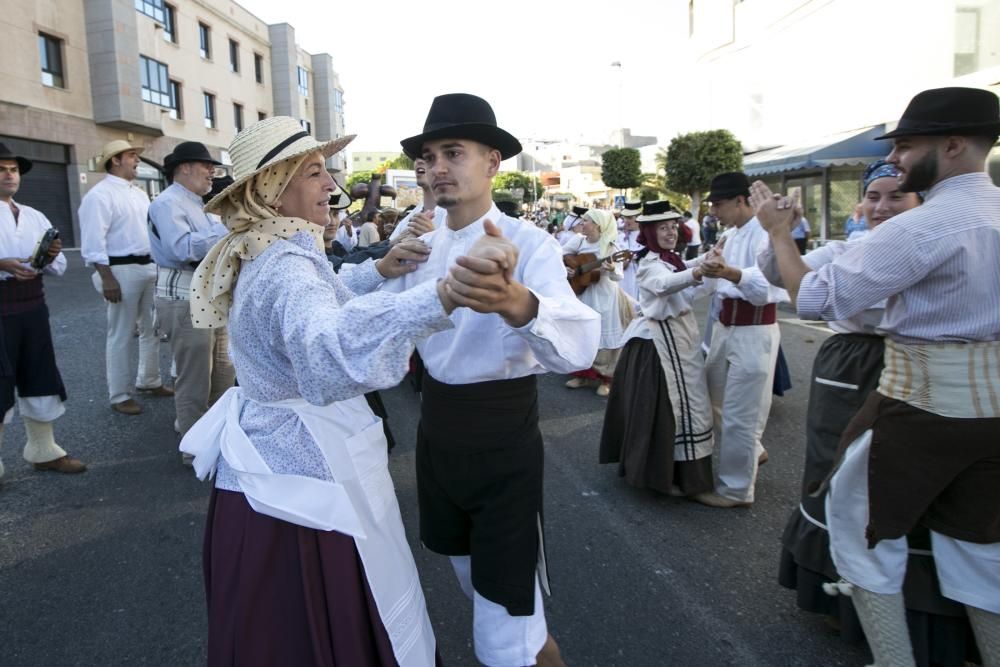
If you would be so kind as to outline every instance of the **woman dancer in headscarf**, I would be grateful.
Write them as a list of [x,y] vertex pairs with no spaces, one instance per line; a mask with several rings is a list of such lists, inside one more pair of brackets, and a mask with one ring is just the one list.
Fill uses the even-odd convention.
[[373,292],[384,280],[412,270],[429,252],[415,241],[396,246],[383,260],[367,262],[337,277],[323,253],[322,234],[334,181],[325,168],[325,159],[345,147],[353,136],[319,144],[291,117],[272,117],[242,130],[231,143],[235,182],[207,204],[230,230],[201,263],[192,283],[192,316],[196,327],[230,327],[230,351],[239,380],[185,436],[180,448],[194,456],[194,470],[203,479],[215,472],[206,530],[204,560],[208,618],[208,662],[212,665],[394,665],[424,667],[436,662],[436,649],[413,559],[406,541],[391,478],[382,426],[364,399],[363,392],[396,385],[405,372],[414,341],[450,327],[452,303],[442,283],[431,282],[400,294]]
[[[849,319],[828,322],[835,333],[824,342],[814,360],[806,427],[806,457],[800,505],[789,518],[783,535],[779,579],[780,584],[796,591],[799,608],[828,615],[845,640],[855,644],[865,638],[849,596],[838,595],[837,573],[830,555],[825,506],[826,494],[815,495],[811,493],[831,471],[842,433],[878,382],[883,365],[884,340],[877,328],[883,317],[884,303]],[[942,597],[937,582],[928,532],[921,528],[909,536],[910,554],[904,596],[917,664],[959,667],[972,658],[975,644],[963,605]],[[919,195],[898,190],[897,171],[894,166],[878,159],[865,170],[862,181],[863,190],[862,213],[874,234],[881,223],[920,204]],[[863,234],[845,242],[832,242],[802,257],[813,270],[827,264],[861,238]],[[775,258],[770,246],[759,258],[759,265],[770,283],[783,287]]]
[[711,456],[713,448],[713,421],[698,327],[691,305],[693,298],[711,291],[702,282],[698,258],[685,263],[676,250],[680,236],[687,233],[680,214],[664,201],[646,203],[639,218],[641,243],[646,247],[639,254],[637,278],[642,316],[633,321],[624,335],[625,343],[615,374],[604,422],[599,455],[600,463],[619,463],[618,472],[630,485],[676,496],[690,496],[714,490]]
[[[585,289],[579,299],[601,316],[601,331],[600,348],[592,368],[572,374],[572,378],[565,383],[568,388],[579,388],[595,381],[599,384],[595,393],[600,396],[608,396],[613,375],[620,351],[622,333],[632,317],[630,305],[617,284],[622,280],[621,262],[610,259],[619,249],[617,245],[618,231],[614,216],[609,211],[590,209],[580,217],[580,221],[575,227],[579,234],[562,245],[564,255],[594,254],[599,259],[606,259],[595,271],[600,271],[600,278]],[[575,269],[567,267],[567,275],[571,278],[576,274]]]

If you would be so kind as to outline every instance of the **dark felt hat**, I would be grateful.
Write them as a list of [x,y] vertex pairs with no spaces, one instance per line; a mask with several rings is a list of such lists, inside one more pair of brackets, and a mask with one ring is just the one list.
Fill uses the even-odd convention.
[[741,195],[749,198],[749,193],[750,181],[746,174],[739,172],[728,172],[717,175],[713,178],[710,186],[710,192],[706,200],[711,202],[734,198]]
[[354,200],[350,196],[335,179],[334,183],[337,190],[330,195],[330,200],[329,205],[331,209],[339,211],[346,209],[352,204]]
[[519,218],[521,214],[520,207],[517,202],[509,200],[503,200],[499,201],[495,201],[497,208],[506,216],[515,218]]
[[572,213],[574,216],[581,217],[590,209],[584,206],[580,206],[574,205],[572,208]]
[[232,176],[228,175],[217,177],[212,178],[212,186],[210,191],[203,196],[203,201],[206,203],[219,194],[228,187],[233,184],[234,180]]
[[172,174],[176,167],[186,162],[204,162],[216,165],[223,164],[213,158],[204,144],[192,141],[190,142],[182,142],[175,146],[174,151],[164,158],[163,171],[167,174]]
[[31,170],[33,163],[28,159],[13,153],[6,145],[7,144],[0,143],[0,159],[11,160],[15,160],[18,164],[19,173],[23,175],[27,173]]
[[400,141],[404,153],[413,160],[421,156],[424,142],[436,139],[466,139],[476,141],[496,149],[500,152],[502,159],[513,157],[521,152],[522,146],[514,136],[497,126],[495,114],[488,102],[480,97],[463,93],[436,96],[429,111],[421,134]]
[[982,89],[961,87],[948,87],[922,91],[912,98],[894,130],[875,139],[887,139],[905,136],[977,135],[988,136],[1000,134],[1000,101],[995,93]]
[[642,213],[637,217],[637,221],[642,224],[654,223],[669,220],[677,220],[681,218],[681,214],[674,209],[668,200],[658,200],[644,203],[642,206]]

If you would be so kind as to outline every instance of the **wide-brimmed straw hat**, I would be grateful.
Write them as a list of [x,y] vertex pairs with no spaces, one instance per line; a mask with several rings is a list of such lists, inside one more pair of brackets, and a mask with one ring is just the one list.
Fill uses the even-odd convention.
[[637,222],[645,224],[670,220],[678,220],[682,218],[682,214],[678,212],[674,209],[669,201],[665,200],[645,202],[642,208],[642,214],[637,217]]
[[227,150],[233,162],[233,183],[207,203],[204,209],[213,213],[228,195],[243,185],[256,174],[280,162],[318,151],[326,158],[342,150],[357,136],[351,135],[324,142],[318,141],[305,131],[296,119],[285,116],[273,116],[249,126],[237,134]]
[[635,200],[627,200],[624,205],[621,211],[621,217],[635,217],[641,214],[642,210],[642,202],[637,199]]
[[104,165],[112,158],[122,153],[129,151],[135,151],[138,155],[144,151],[144,147],[134,145],[125,140],[119,139],[106,143],[102,148],[100,153],[95,159],[96,163],[100,165]]

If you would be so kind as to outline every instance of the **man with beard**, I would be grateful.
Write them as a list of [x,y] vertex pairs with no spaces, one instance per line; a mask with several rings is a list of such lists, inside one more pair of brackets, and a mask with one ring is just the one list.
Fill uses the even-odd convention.
[[[156,265],[155,306],[160,326],[169,336],[171,351],[176,368],[175,397],[175,430],[182,436],[234,382],[234,370],[228,355],[226,328],[204,329],[192,327],[190,311],[190,285],[195,269],[214,244],[229,232],[224,225],[210,219],[203,209],[202,197],[212,189],[214,168],[221,163],[212,158],[205,146],[198,142],[181,142],[164,160],[164,172],[173,182],[149,206],[149,238],[152,256]],[[183,455],[185,464],[191,459],[188,455]]]
[[894,140],[887,161],[897,167],[900,191],[926,193],[925,204],[889,219],[832,262],[812,272],[802,260],[790,234],[796,202],[772,194],[762,182],[754,183],[754,201],[759,219],[770,235],[783,280],[804,319],[843,320],[887,298],[881,329],[886,335],[885,365],[878,384],[840,441],[846,449],[828,484],[827,516],[833,560],[840,575],[853,586],[852,598],[878,665],[914,665],[901,591],[908,557],[906,534],[919,525],[929,529],[942,594],[966,606],[985,665],[1000,665],[1000,437],[1000,195],[985,171],[985,161],[1000,132],[1000,102],[992,92],[967,87],[926,90],[912,99],[895,130],[879,138]]
[[[106,176],[85,194],[79,210],[82,259],[96,269],[91,282],[107,303],[106,371],[111,409],[123,415],[139,415],[143,408],[132,396],[133,388],[161,397],[173,396],[173,391],[163,386],[159,371],[159,342],[152,325],[156,271],[152,262],[147,221],[149,200],[145,192],[134,186],[142,148],[120,139],[105,144],[97,160],[106,171]],[[133,335],[138,322],[138,376],[131,377],[131,358],[135,348]]]
[[[83,463],[69,456],[54,440],[53,422],[65,412],[66,392],[56,363],[42,281],[42,274],[62,276],[66,269],[66,258],[61,252],[61,242],[57,237],[34,263],[28,261],[52,225],[40,211],[14,201],[21,179],[33,166],[31,161],[10,151],[5,145],[0,144],[0,258],[0,348],[0,439],[5,425],[11,422],[15,403],[23,420],[27,438],[22,457],[36,469],[67,473],[80,473],[87,469]],[[0,478],[5,471],[0,460]]]
[[[492,667],[520,667],[526,665],[563,665],[557,645],[547,631],[541,593],[547,586],[542,514],[544,448],[538,424],[536,375],[546,372],[566,373],[590,366],[597,352],[599,324],[598,315],[581,303],[570,289],[558,244],[536,225],[503,215],[491,200],[491,183],[502,161],[522,151],[518,140],[498,126],[493,110],[485,100],[465,93],[435,97],[421,134],[401,141],[405,154],[423,158],[437,205],[447,210],[446,223],[424,238],[432,249],[428,261],[413,272],[387,282],[386,290],[402,291],[427,281],[444,279],[448,295],[461,307],[452,314],[453,329],[433,334],[416,346],[425,364],[416,459],[421,541],[429,550],[449,556],[465,593],[473,600],[473,640],[477,659]],[[505,273],[479,273],[484,268],[463,255],[488,235],[512,257]]]

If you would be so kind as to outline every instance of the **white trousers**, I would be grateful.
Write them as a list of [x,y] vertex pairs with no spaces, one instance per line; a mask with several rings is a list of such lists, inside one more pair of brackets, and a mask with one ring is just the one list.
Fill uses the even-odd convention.
[[715,440],[719,449],[718,483],[716,490],[719,495],[741,502],[753,502],[759,455],[763,452],[761,440],[766,424],[772,399],[772,386],[780,338],[779,325],[724,326],[715,321],[713,328],[710,350],[706,362],[706,376],[714,418]]
[[[107,304],[106,370],[110,403],[116,404],[129,399],[135,388],[152,389],[162,385],[159,367],[159,343],[152,325],[156,268],[154,264],[126,264],[109,267],[120,285],[122,296],[121,302]],[[103,295],[103,285],[99,274],[95,272],[91,278],[97,292]],[[138,372],[136,375],[134,330],[137,324],[139,329],[138,352]]]
[[451,556],[450,560],[463,590],[473,602],[473,636],[474,648],[477,659],[488,667],[521,667],[535,665],[537,655],[544,645],[548,636],[540,587],[536,576],[534,612],[531,616],[511,616],[504,607],[483,597],[474,590],[471,578],[471,556]]
[[[865,535],[869,517],[868,490],[868,463],[872,433],[869,429],[850,445],[838,470],[831,481],[826,503],[831,555],[839,575],[850,583],[873,592],[887,595],[901,592],[908,560],[908,545],[905,537],[880,541],[870,550]],[[931,531],[933,556],[943,595],[960,603],[995,613],[1000,613],[1000,543],[978,544],[959,540]]]

